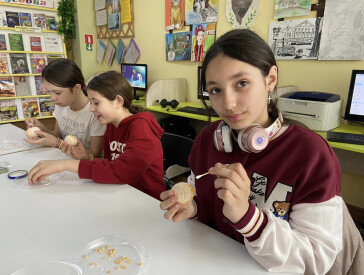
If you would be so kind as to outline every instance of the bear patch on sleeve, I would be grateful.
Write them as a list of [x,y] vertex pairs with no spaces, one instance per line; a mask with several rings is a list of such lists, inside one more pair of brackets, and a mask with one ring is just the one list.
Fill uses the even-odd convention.
[[288,221],[289,213],[288,214],[290,203],[282,201],[276,201],[272,203],[275,210],[273,213],[276,217],[283,219],[287,221]]

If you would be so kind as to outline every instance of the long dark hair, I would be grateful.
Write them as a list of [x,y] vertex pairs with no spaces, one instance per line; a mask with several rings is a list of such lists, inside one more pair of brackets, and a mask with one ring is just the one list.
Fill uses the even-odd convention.
[[[205,75],[208,64],[217,56],[221,54],[249,64],[259,69],[263,77],[267,77],[272,66],[276,66],[278,68],[273,52],[269,46],[259,35],[248,29],[235,29],[224,34],[216,40],[216,41],[207,52],[204,58],[202,66],[201,77],[202,84],[204,91],[206,86],[206,80]],[[272,99],[268,105],[268,114],[270,118],[275,119],[278,117],[279,111],[277,104],[277,99],[278,99],[276,87],[271,92]],[[284,120],[285,124],[301,124],[286,118]],[[206,102],[202,99],[203,104],[207,107]]]
[[90,89],[96,91],[102,95],[110,101],[114,101],[117,95],[121,96],[124,101],[123,107],[129,110],[133,114],[143,111],[147,111],[141,107],[136,105],[132,105],[133,95],[133,91],[130,85],[122,75],[122,74],[116,71],[108,71],[97,75],[92,78],[87,85],[87,89]]
[[80,84],[83,92],[86,96],[86,89],[85,80],[81,71],[79,67],[72,61],[64,58],[56,59],[48,63],[42,71],[42,78],[48,82],[59,87],[66,88],[70,88],[72,93],[72,89],[76,84]]

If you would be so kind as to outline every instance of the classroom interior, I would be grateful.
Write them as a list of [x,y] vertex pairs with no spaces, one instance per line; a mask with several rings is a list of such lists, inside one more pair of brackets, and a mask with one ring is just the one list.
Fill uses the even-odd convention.
[[[140,54],[135,64],[146,64],[148,72],[147,91],[137,91],[137,95],[143,98],[133,103],[145,106],[145,98],[152,87],[156,90],[158,81],[183,80],[180,88],[183,92],[184,102],[178,106],[201,106],[201,101],[198,97],[198,68],[202,62],[182,61],[168,62],[166,56],[166,46],[165,35],[171,32],[165,30],[165,1],[147,1],[131,0],[133,4],[134,38],[140,50]],[[69,186],[72,191],[67,194],[60,187],[57,191],[71,199],[74,205],[80,205],[80,209],[75,209],[75,216],[69,219],[76,228],[82,218],[95,219],[92,223],[96,232],[105,230],[102,226],[104,212],[111,213],[123,212],[123,218],[130,219],[130,223],[125,223],[125,220],[115,221],[115,228],[110,229],[110,233],[117,234],[121,224],[125,224],[125,232],[134,232],[151,240],[150,245],[154,253],[152,260],[158,262],[157,266],[160,270],[165,262],[164,253],[169,252],[169,243],[154,239],[154,235],[161,227],[157,219],[161,217],[159,207],[155,207],[153,215],[146,217],[152,224],[150,232],[144,229],[139,217],[134,219],[141,211],[145,211],[144,205],[138,209],[138,205],[128,213],[117,202],[122,199],[129,204],[146,200],[151,205],[156,204],[153,200],[128,189],[122,190],[110,185],[104,189],[94,185],[86,193],[81,185]],[[311,91],[336,94],[342,99],[340,127],[347,125],[356,127],[356,131],[364,136],[364,125],[348,121],[344,119],[350,83],[353,70],[364,70],[364,60],[341,61],[337,60],[329,61],[301,59],[297,60],[277,60],[279,70],[278,87],[297,87],[297,91]],[[110,70],[121,71],[121,65],[116,61],[110,66],[104,61],[100,64],[97,60],[98,28],[96,26],[94,0],[75,0],[76,38],[72,40],[72,46],[68,56],[79,66],[86,80],[99,73]],[[342,171],[342,196],[363,238],[364,238],[364,145],[346,146],[335,145],[333,148],[339,159]],[[198,238],[186,241],[174,237],[173,232],[182,236],[189,236],[190,230],[202,235],[206,233],[207,239],[202,241],[202,247],[209,251],[217,250],[230,251],[236,258],[229,259],[230,270],[240,271],[245,262],[240,259],[241,248],[234,243],[215,235],[199,225],[177,228],[173,223],[164,229],[167,238],[176,239],[175,247],[181,247],[179,252],[199,262],[200,255],[191,250]],[[162,108],[160,102],[167,97],[157,94],[152,97],[152,105],[148,109],[161,124],[176,117],[184,117],[185,120],[196,134],[208,124],[206,117],[190,114],[179,114],[171,104],[174,95],[168,97],[168,107]],[[274,3],[270,0],[260,0],[260,10],[250,29],[257,33],[266,41],[268,40],[269,24],[274,21]],[[233,29],[226,18],[226,3],[231,0],[219,0],[218,17],[216,28],[216,38]],[[73,246],[77,239],[90,237],[87,226],[81,223],[80,230],[85,231],[84,235],[73,236],[69,231],[70,240],[67,239],[67,232],[53,232],[64,244],[59,250],[63,253]],[[186,163],[182,161],[179,166],[175,166],[169,171],[173,182],[187,181],[189,170]],[[42,244],[34,243],[35,249],[34,258],[39,254],[42,246],[53,245],[52,232],[47,236],[38,237]],[[4,261],[9,262],[7,268],[13,265],[12,260],[17,248],[15,243],[4,257]],[[259,274],[267,272],[256,267],[253,261],[246,264],[248,274]],[[85,205],[95,210],[97,204],[103,204],[104,211],[82,214]],[[211,266],[200,268],[196,274],[220,274]],[[50,130],[54,127],[55,119],[50,117],[41,120]],[[59,226],[57,218],[50,216],[49,221],[44,221],[44,228],[51,228],[52,222]],[[173,259],[179,274],[183,274],[185,264]],[[311,11],[308,15],[291,19],[317,18],[317,11]],[[23,120],[10,123],[24,130],[27,128]],[[92,49],[87,48],[86,36],[93,38]],[[40,220],[41,214],[45,215],[47,211],[39,207],[39,213],[33,214]],[[174,154],[176,147],[172,142],[169,146],[170,154]],[[16,223],[16,218],[4,214],[10,223]],[[41,206],[42,192],[34,196]],[[27,237],[19,236],[24,245],[33,241],[26,240]],[[32,214],[19,224],[32,222]],[[73,211],[70,206],[64,205],[65,210],[57,209],[55,211]],[[128,45],[131,38],[121,38],[124,45]],[[174,32],[192,30],[188,25],[180,30]],[[53,256],[59,252],[55,249],[48,252]],[[212,261],[202,256],[201,263]],[[26,235],[37,234],[30,228]],[[116,46],[119,38],[110,38]],[[32,162],[28,155],[23,161]],[[219,117],[212,117],[211,121],[218,121]],[[10,200],[3,203],[12,207]],[[316,4],[320,0],[312,0],[312,4]],[[28,196],[24,191],[20,197]],[[113,203],[108,204],[110,195]],[[322,137],[326,137],[326,133],[321,132]],[[12,160],[16,162],[16,157],[12,156]],[[23,207],[20,202],[13,202]],[[11,247],[8,242],[4,247]],[[217,257],[214,262],[220,262]],[[64,204],[60,200],[59,205]]]
[[[136,63],[148,64],[148,86],[159,80],[179,78],[186,78],[186,101],[196,103],[200,102],[197,96],[197,68],[201,63],[188,61],[170,62],[166,61],[165,42],[165,35],[169,32],[164,29],[165,7],[164,1],[141,1],[133,0],[134,16],[134,38],[140,50],[140,56]],[[297,86],[299,91],[317,91],[338,94],[343,100],[341,113],[344,115],[352,69],[364,69],[364,60],[344,61],[298,60],[278,60],[279,73],[278,86],[283,87],[292,85]],[[87,0],[77,0],[75,3],[77,11],[76,16],[77,33],[72,45],[73,60],[81,69],[86,79],[97,73],[109,70],[120,71],[120,66],[116,61],[109,67],[105,62],[101,64],[96,61],[97,48],[97,31],[93,1]],[[342,168],[342,195],[355,219],[364,225],[364,174],[362,169],[364,162],[364,154],[340,149],[335,149],[339,157]],[[269,23],[273,21],[274,5],[271,0],[261,0],[260,11],[255,21],[250,28],[267,40]],[[232,29],[225,16],[225,4],[227,0],[219,0],[218,19],[216,29],[216,38]],[[93,51],[86,50],[85,35],[93,35]],[[207,123],[191,119],[191,125],[198,131]],[[301,17],[299,19],[316,17],[316,11],[312,11],[309,15]],[[165,118],[169,114],[162,114],[153,112],[159,120]],[[124,45],[128,44],[130,38],[122,38]],[[24,128],[24,123],[18,121],[15,125]],[[53,125],[52,119],[46,119],[45,123]],[[341,118],[341,124],[351,124],[351,123]],[[180,31],[188,31],[190,27],[186,27]],[[146,95],[142,91],[141,96]],[[313,4],[318,1],[312,0]]]
[[[187,79],[186,95],[187,101],[198,102],[197,93],[197,68],[200,63],[187,61],[173,62],[166,61],[165,52],[165,34],[169,32],[164,29],[164,1],[134,1],[135,33],[135,39],[140,49],[141,53],[137,63],[148,65],[148,87],[154,82],[161,79],[183,78]],[[278,60],[279,73],[278,82],[278,87],[296,85],[299,91],[317,91],[338,94],[344,101],[342,107],[342,116],[344,114],[352,70],[357,69],[364,69],[364,60],[350,61],[291,60]],[[86,51],[84,34],[92,34],[96,40],[97,34],[95,26],[94,7],[88,4],[88,0],[77,0],[77,36],[73,44],[74,60],[80,67],[86,78],[97,72],[113,69],[119,71],[121,67],[115,63],[110,67],[105,64],[99,64],[96,60],[96,50]],[[341,165],[348,169],[342,171],[342,195],[346,203],[350,205],[358,220],[364,223],[364,174],[362,169],[364,161],[363,153],[350,152],[345,150],[335,149],[340,159]],[[267,41],[269,23],[273,21],[274,5],[271,0],[262,0],[259,13],[251,28]],[[217,37],[232,29],[226,18],[225,11],[225,0],[219,2],[218,19],[216,30]],[[200,122],[192,121],[192,125],[198,130],[202,127]],[[306,18],[316,17],[316,11],[312,11],[309,15],[300,18]],[[129,39],[123,39],[124,44],[127,45]],[[341,124],[351,124],[342,119]],[[186,26],[185,31],[190,30]],[[318,2],[313,0],[313,4]]]

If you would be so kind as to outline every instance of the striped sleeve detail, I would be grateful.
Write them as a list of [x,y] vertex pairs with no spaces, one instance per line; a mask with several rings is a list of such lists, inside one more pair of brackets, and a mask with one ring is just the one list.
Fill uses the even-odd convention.
[[252,241],[258,238],[265,227],[267,223],[267,218],[265,214],[256,207],[250,202],[249,203],[249,208],[247,212],[244,216],[239,222],[235,224],[231,224],[234,228],[246,238],[250,241]]

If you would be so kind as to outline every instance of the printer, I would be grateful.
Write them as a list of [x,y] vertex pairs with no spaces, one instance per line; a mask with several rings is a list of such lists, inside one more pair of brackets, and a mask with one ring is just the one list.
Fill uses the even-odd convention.
[[305,124],[309,129],[317,131],[327,131],[335,128],[340,125],[340,118],[342,102],[340,95],[328,93],[307,91],[297,91],[284,94],[278,97],[278,106],[284,116],[301,122]]

